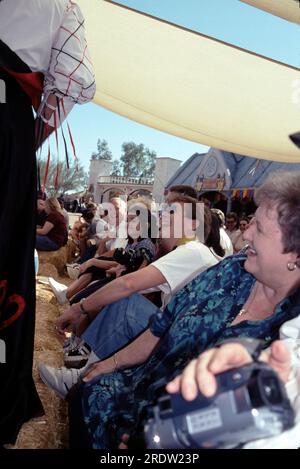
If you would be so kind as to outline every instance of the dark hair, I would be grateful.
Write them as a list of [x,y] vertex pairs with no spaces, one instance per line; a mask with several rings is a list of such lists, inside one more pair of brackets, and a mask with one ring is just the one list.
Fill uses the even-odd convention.
[[224,213],[219,209],[213,208],[211,210],[217,217],[219,221],[220,228],[224,226],[225,224],[225,217]]
[[92,210],[84,210],[82,213],[82,217],[86,222],[90,223],[94,217],[94,214]]
[[234,212],[229,212],[228,214],[227,212],[226,219],[231,218],[233,218],[237,224],[238,220],[238,217],[236,213]]
[[183,203],[190,204],[191,211],[187,211],[186,214],[190,219],[195,220],[199,219],[199,208],[204,209],[204,221],[203,219],[204,227],[204,243],[206,241],[211,229],[211,212],[209,208],[204,204],[196,199],[189,196],[178,193],[174,199],[172,203]]
[[211,229],[209,234],[205,243],[207,247],[212,248],[217,255],[224,258],[225,252],[220,243],[220,225],[218,216],[214,213],[211,213]]
[[89,210],[93,210],[97,209],[97,206],[94,202],[90,202],[86,204],[86,208]]
[[186,185],[174,185],[176,186],[172,186],[167,190],[170,192],[175,192],[197,199],[198,197],[197,192],[192,186]]
[[300,257],[300,171],[289,172],[285,171],[277,171],[269,174],[267,180],[255,191],[254,200],[258,206],[263,202],[272,206],[277,210],[278,217],[278,221],[282,234],[282,240],[284,248],[283,253],[294,252]]

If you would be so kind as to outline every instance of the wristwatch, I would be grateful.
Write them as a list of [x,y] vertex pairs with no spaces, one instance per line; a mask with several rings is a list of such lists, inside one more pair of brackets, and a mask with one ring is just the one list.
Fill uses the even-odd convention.
[[264,347],[264,341],[259,339],[247,337],[242,337],[236,338],[232,337],[234,338],[229,338],[216,345],[216,347],[220,347],[225,344],[230,343],[230,344],[235,343],[242,345],[247,351],[253,360],[254,361],[258,361],[258,359]]

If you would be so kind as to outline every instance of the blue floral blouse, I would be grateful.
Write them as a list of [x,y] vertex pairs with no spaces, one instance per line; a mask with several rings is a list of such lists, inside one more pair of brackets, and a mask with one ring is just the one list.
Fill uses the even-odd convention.
[[298,291],[278,304],[273,314],[264,320],[254,321],[243,321],[233,326],[231,324],[246,301],[256,279],[243,268],[245,256],[238,255],[227,258],[199,275],[177,294],[164,312],[158,311],[152,318],[150,322],[151,331],[161,338],[160,344],[147,362],[134,368],[100,376],[83,386],[82,399],[84,417],[94,448],[117,449],[122,433],[135,434],[140,423],[142,410],[156,398],[160,390],[171,378],[180,373],[187,363],[202,352],[229,337],[248,336],[264,339],[266,347],[278,337],[280,324],[300,314],[300,295]]

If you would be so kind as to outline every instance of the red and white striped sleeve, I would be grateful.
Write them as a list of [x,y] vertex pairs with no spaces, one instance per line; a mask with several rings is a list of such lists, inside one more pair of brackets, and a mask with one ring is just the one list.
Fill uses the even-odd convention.
[[69,0],[66,6],[66,11],[62,22],[52,45],[51,57],[48,71],[45,76],[44,91],[45,95],[54,94],[60,98],[66,98],[63,102],[71,101],[70,105],[74,103],[82,104],[92,100],[94,96],[96,87],[94,73],[89,53],[85,34],[83,14],[77,4]]

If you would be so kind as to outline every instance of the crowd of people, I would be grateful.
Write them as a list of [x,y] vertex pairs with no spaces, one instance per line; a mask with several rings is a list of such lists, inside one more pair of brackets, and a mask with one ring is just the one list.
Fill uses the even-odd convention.
[[[67,225],[62,201],[39,194],[37,200],[38,222],[36,244],[37,250],[57,250],[70,238],[79,248],[79,276],[68,286],[49,278],[49,283],[60,305],[69,305],[57,322],[56,329],[63,344],[65,367],[55,368],[49,364],[39,363],[41,380],[61,397],[69,399],[71,448],[86,447],[111,449],[124,446],[142,432],[144,409],[157,399],[165,386],[171,392],[180,390],[188,400],[195,395],[197,387],[208,391],[213,378],[198,377],[198,362],[203,363],[202,352],[208,349],[212,357],[219,356],[219,350],[213,355],[213,347],[230,338],[251,337],[262,339],[265,349],[279,338],[279,328],[291,331],[300,311],[299,283],[300,251],[298,238],[300,177],[297,172],[273,175],[256,191],[255,198],[258,208],[253,216],[238,218],[234,212],[224,213],[199,202],[196,191],[190,186],[174,186],[169,189],[163,205],[156,211],[152,200],[140,198],[126,202],[118,197],[112,198],[106,208],[90,203],[72,227]],[[275,347],[275,355],[288,355],[281,345]],[[241,362],[250,358],[240,348]],[[129,229],[134,222],[135,234],[129,235]],[[287,357],[284,369],[291,367]],[[227,367],[226,361],[221,363],[220,370]],[[187,371],[180,375],[186,365]]]
[[92,100],[95,92],[95,80],[86,42],[83,16],[77,4],[70,0],[58,0],[40,3],[35,0],[0,1],[0,81],[5,83],[6,101],[0,107],[1,210],[0,215],[0,341],[6,345],[7,362],[0,364],[0,448],[15,442],[22,424],[43,411],[32,375],[35,311],[34,251],[59,251],[70,239],[78,249],[77,264],[79,276],[68,286],[49,278],[49,283],[59,303],[68,305],[56,324],[56,331],[61,341],[66,366],[58,369],[45,362],[38,365],[41,380],[62,398],[69,399],[70,448],[93,448],[111,450],[133,446],[143,432],[144,412],[166,389],[168,393],[181,392],[185,399],[192,400],[199,391],[208,397],[216,393],[216,373],[250,362],[251,358],[244,339],[258,339],[265,350],[261,356],[283,379],[296,416],[294,428],[265,441],[249,442],[246,447],[299,448],[300,392],[299,341],[300,337],[300,172],[272,173],[255,193],[256,212],[239,218],[235,212],[223,213],[221,201],[212,209],[199,201],[197,192],[190,186],[175,186],[169,189],[164,206],[156,210],[151,200],[137,199],[127,202],[118,197],[112,199],[107,208],[75,201],[71,209],[80,217],[71,228],[63,199],[36,194],[37,180],[36,151],[76,103],[81,104]]
[[[285,331],[285,337],[295,337],[300,309],[299,285],[300,279],[300,247],[299,242],[300,220],[300,174],[296,173],[275,173],[256,191],[255,198],[258,208],[251,220],[242,218],[238,227],[234,214],[228,213],[226,217],[216,209],[212,210],[190,195],[194,189],[187,186],[172,187],[166,197],[166,204],[156,219],[159,230],[158,238],[154,239],[152,256],[148,255],[130,271],[113,256],[118,248],[95,255],[83,264],[81,276],[68,287],[50,279],[50,283],[58,302],[69,305],[57,322],[57,332],[62,339],[71,332],[64,349],[66,367],[55,368],[49,363],[39,363],[40,378],[61,397],[68,399],[70,415],[70,444],[72,448],[85,447],[112,449],[124,446],[142,432],[144,409],[158,398],[168,381],[173,381],[166,387],[171,393],[182,388],[183,394],[189,398],[188,387],[195,389],[199,379],[191,377],[198,360],[202,363],[201,353],[220,345],[224,340],[248,337],[260,339],[267,350],[280,336],[280,329]],[[128,206],[126,226],[139,217],[144,200],[132,200]],[[108,225],[121,226],[122,203],[118,201],[115,219],[106,218]],[[274,346],[277,351],[285,356],[288,352]],[[80,350],[85,346],[85,360],[76,360],[84,357]],[[146,219],[148,226],[154,222],[149,215]],[[176,378],[189,365],[182,378]],[[134,239],[133,244],[145,241]],[[183,230],[186,226],[190,227],[188,233]],[[169,235],[164,237],[167,226]],[[116,239],[103,242],[115,243]],[[125,243],[122,252],[127,252]],[[127,247],[131,242],[126,238]]]

